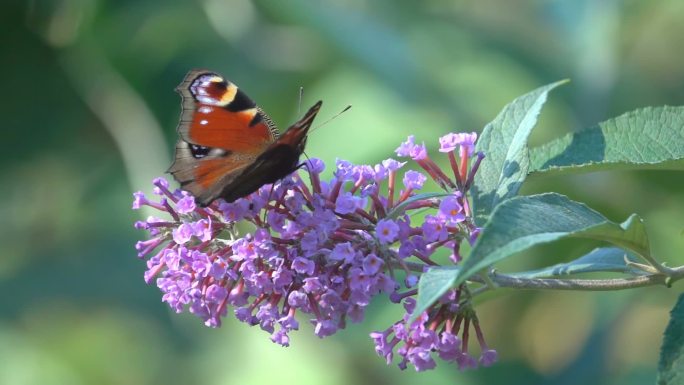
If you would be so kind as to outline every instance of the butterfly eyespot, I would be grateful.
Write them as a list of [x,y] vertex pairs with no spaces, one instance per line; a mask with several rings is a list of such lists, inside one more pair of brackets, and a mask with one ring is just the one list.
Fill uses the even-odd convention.
[[211,149],[208,147],[192,144],[190,144],[190,150],[193,157],[197,159],[200,159],[206,156],[207,156]]
[[198,101],[207,105],[224,107],[231,104],[236,95],[239,91],[237,86],[214,74],[207,73],[199,76],[193,80],[188,89],[193,97]]

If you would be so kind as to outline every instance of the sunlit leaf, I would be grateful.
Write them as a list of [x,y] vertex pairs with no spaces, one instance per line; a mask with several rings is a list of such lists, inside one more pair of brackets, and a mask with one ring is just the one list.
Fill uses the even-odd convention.
[[684,107],[670,107],[666,106],[639,109],[601,123],[597,126],[571,134],[530,150],[531,172],[536,173],[586,172],[610,169],[684,169]]
[[434,267],[421,275],[418,287],[418,293],[416,306],[412,315],[411,319],[414,319],[429,307],[443,295],[447,291],[452,287],[458,274],[459,268],[453,267]]
[[548,92],[567,81],[560,81],[537,89],[516,99],[504,107],[497,117],[485,127],[477,142],[476,151],[483,151],[486,156],[475,177],[472,193],[476,217],[479,222],[483,223],[495,207],[504,200],[516,195],[529,171],[529,152],[527,144],[528,138],[536,122],[542,107],[546,101]]

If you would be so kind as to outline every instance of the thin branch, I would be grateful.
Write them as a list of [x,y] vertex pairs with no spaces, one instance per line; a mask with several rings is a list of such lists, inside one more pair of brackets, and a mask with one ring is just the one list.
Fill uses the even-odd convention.
[[[684,266],[675,269],[671,269],[672,273],[669,277],[659,273],[627,278],[601,279],[565,279],[543,278],[520,278],[494,272],[490,274],[491,280],[500,287],[514,288],[519,289],[554,290],[576,290],[599,291],[606,291],[630,289],[640,287],[659,285],[664,285],[668,286],[672,283],[680,279],[684,278]],[[477,282],[479,277],[475,276],[471,279]]]
[[661,273],[665,275],[669,276],[673,275],[674,271],[673,269],[663,265],[654,258],[649,254],[639,254],[642,258],[646,260],[647,262]]
[[[572,279],[550,278],[521,278],[499,273],[493,271],[488,274],[489,279],[497,286],[501,288],[527,289],[538,290],[570,290],[603,291],[621,290],[642,287],[658,285],[664,285],[669,287],[673,283],[684,278],[684,265],[676,268],[668,268],[669,275],[658,273],[626,278],[600,279]],[[416,263],[407,263],[407,265],[412,271],[422,272],[424,265]],[[487,282],[480,276],[474,275],[468,278],[469,281],[485,284]],[[477,290],[473,293],[480,294],[493,288],[485,286],[486,290]]]

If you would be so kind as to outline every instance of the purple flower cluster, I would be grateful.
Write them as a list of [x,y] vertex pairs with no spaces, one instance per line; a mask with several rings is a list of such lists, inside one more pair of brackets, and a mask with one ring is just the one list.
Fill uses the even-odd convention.
[[404,306],[406,313],[402,320],[397,322],[384,331],[371,333],[371,337],[374,341],[376,353],[385,358],[388,365],[393,361],[395,348],[401,359],[398,365],[402,370],[407,368],[409,362],[418,371],[433,369],[436,365],[433,355],[437,355],[442,360],[455,363],[461,371],[478,367],[478,361],[468,354],[468,342],[471,323],[475,330],[481,351],[479,364],[483,366],[490,366],[497,360],[497,352],[487,346],[477,318],[471,309],[462,309],[458,302],[463,289],[458,289],[448,291],[429,311],[421,313],[414,322],[409,322],[415,307],[415,300],[409,297],[404,299]]
[[[450,134],[440,139],[440,150],[448,154],[454,178],[448,177],[428,155],[424,145],[416,145],[412,136],[397,149],[397,154],[414,160],[426,173],[410,170],[403,173],[401,190],[395,193],[399,170],[407,163],[389,159],[375,165],[355,165],[338,159],[332,178],[324,182],[320,176],[326,165],[316,158],[306,163],[310,184],[304,183],[297,173],[232,203],[219,200],[204,208],[197,205],[190,194],[179,190],[171,191],[165,179],[155,179],[154,200],[139,192],[134,194],[133,209],[146,205],[159,210],[165,218],[152,217],[136,223],[136,227],[149,231],[149,239],[136,243],[139,257],[147,257],[146,283],[155,282],[163,294],[162,300],[178,312],[188,311],[204,320],[207,326],[218,327],[230,308],[239,321],[259,326],[270,334],[273,342],[289,346],[289,331],[298,329],[297,313],[304,313],[313,323],[316,336],[326,337],[345,327],[346,321],[360,322],[371,299],[379,293],[387,293],[394,302],[405,300],[407,317],[382,333],[373,333],[377,351],[391,363],[394,347],[403,358],[399,366],[404,369],[410,362],[418,371],[433,368],[432,352],[464,369],[473,366],[467,354],[467,335],[470,321],[475,320],[474,311],[461,312],[457,298],[448,298],[434,305],[408,326],[418,274],[428,267],[437,265],[432,256],[440,249],[448,248],[452,263],[460,262],[459,246],[463,240],[472,241],[480,230],[473,224],[466,194],[483,154],[478,154],[469,170],[468,163],[474,153],[474,134]],[[448,191],[439,197],[423,198],[415,193],[423,188],[428,176]],[[412,223],[411,211],[427,208],[434,210],[420,223]],[[236,223],[254,228],[245,234],[238,234]],[[487,358],[479,360],[484,364],[492,362],[496,354],[492,349]],[[481,346],[488,352],[480,331],[476,327]],[[450,292],[455,296],[468,288],[462,286]]]
[[[248,199],[242,199],[230,204],[224,202],[204,208],[195,205],[193,197],[181,191],[170,192],[166,180],[156,179],[155,185],[161,197],[160,203],[153,203],[137,192],[133,208],[146,204],[166,212],[177,221],[163,221],[153,218],[137,223],[137,227],[150,230],[152,238],[137,245],[141,258],[162,244],[161,249],[147,261],[148,267],[144,277],[148,283],[155,279],[163,294],[163,300],[179,313],[186,309],[204,320],[207,326],[218,327],[229,306],[240,321],[259,326],[270,334],[273,341],[285,346],[289,344],[289,331],[298,329],[297,311],[313,316],[316,334],[321,337],[331,335],[344,325],[347,318],[359,323],[372,296],[382,291],[390,293],[397,289],[394,280],[384,272],[386,261],[381,250],[373,246],[372,235],[366,233],[364,238],[356,239],[358,231],[372,228],[369,221],[354,212],[358,203],[353,203],[354,209],[343,218],[335,214],[335,208],[351,206],[347,199],[337,199],[337,206],[325,200],[322,194],[313,195],[300,180],[288,179],[275,186],[265,186]],[[233,225],[237,221],[251,222],[257,230],[242,237],[236,237]],[[311,161],[312,171],[320,167],[320,162]]]

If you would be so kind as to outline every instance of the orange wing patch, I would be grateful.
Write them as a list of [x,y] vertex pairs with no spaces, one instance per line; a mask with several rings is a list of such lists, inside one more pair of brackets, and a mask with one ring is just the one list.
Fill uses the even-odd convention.
[[229,154],[213,150],[200,158],[194,157],[191,144],[181,139],[176,144],[176,159],[168,171],[173,174],[174,178],[181,184],[181,188],[193,194],[204,206],[219,196],[225,183],[240,175],[245,168],[255,160],[253,158]]
[[230,111],[222,107],[199,105],[190,123],[188,132],[185,136],[186,140],[194,144],[215,148],[222,148],[231,151],[256,155],[264,150],[274,139],[270,129],[263,119],[259,119],[256,124],[252,124],[256,115],[261,113],[255,108],[237,112]]
[[242,169],[247,166],[250,162],[240,161],[234,159],[224,158],[220,158],[216,159],[207,159],[200,162],[198,166],[194,169],[194,181],[204,188],[207,189],[218,182],[223,177],[231,173]]

